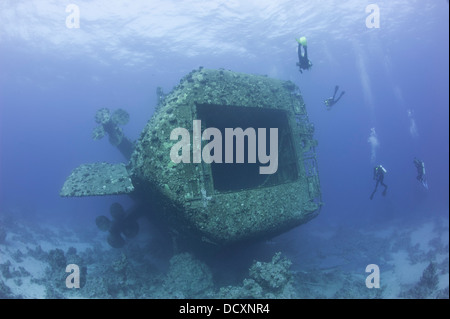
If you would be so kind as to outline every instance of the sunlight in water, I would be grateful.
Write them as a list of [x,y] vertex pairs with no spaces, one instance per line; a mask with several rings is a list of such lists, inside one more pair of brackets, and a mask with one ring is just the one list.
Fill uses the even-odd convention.
[[379,141],[376,133],[375,128],[371,128],[371,132],[369,138],[368,137],[368,142],[371,146],[371,161],[372,163],[375,162],[376,156],[376,151],[379,146]]
[[408,108],[407,112],[409,120],[410,125],[409,130],[412,137],[416,137],[418,136],[418,132],[415,119],[413,110],[409,109]]

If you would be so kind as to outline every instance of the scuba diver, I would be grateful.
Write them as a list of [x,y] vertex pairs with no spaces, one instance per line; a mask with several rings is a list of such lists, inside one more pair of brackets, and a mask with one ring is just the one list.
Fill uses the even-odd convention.
[[375,188],[370,197],[371,201],[373,198],[373,197],[377,190],[378,184],[381,184],[385,188],[382,194],[384,197],[386,194],[387,188],[388,186],[383,182],[384,178],[384,174],[388,172],[387,171],[382,165],[379,165],[374,168],[374,174],[373,179],[376,180],[376,184]]
[[337,90],[338,92],[339,86],[337,85],[336,84],[334,92],[333,97],[331,97],[325,100],[324,102],[327,107],[327,110],[331,110],[331,107],[339,101],[341,97],[345,94],[345,91],[342,91],[340,95],[336,100],[335,96],[336,97]]
[[427,180],[426,181],[425,170],[425,165],[423,161],[418,159],[415,157],[413,162],[417,170],[418,175],[416,177],[418,181],[422,183],[423,186],[427,189],[428,189]]
[[295,64],[300,67],[299,68],[300,73],[302,73],[302,70],[309,70],[313,64],[309,61],[307,51],[307,42],[306,37],[302,37],[299,39],[295,39],[298,43],[298,54],[299,62]]

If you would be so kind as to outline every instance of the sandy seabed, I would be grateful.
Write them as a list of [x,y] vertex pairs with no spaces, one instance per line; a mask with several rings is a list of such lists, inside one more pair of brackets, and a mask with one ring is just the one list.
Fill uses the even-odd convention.
[[[98,231],[94,226],[81,229],[73,229],[67,226],[32,223],[24,221],[7,214],[0,214],[0,298],[50,299],[63,298],[135,298],[163,299],[182,298],[281,298],[285,299],[332,298],[354,299],[359,298],[414,298],[449,298],[449,237],[448,220],[436,218],[413,226],[405,226],[395,222],[389,226],[367,229],[355,229],[342,226],[336,227],[303,226],[291,232],[234,253],[218,254],[216,259],[222,258],[227,262],[215,262],[189,251],[174,251],[171,244],[162,244],[161,239],[146,233],[145,227],[136,238],[129,240],[124,248],[114,249],[108,246],[105,233]],[[66,271],[67,264],[77,264],[80,270],[80,288],[67,289],[66,280],[69,275]],[[379,269],[379,288],[367,288],[365,279],[373,273],[365,271],[368,264],[376,264]],[[233,267],[233,260],[243,256],[238,267]]]

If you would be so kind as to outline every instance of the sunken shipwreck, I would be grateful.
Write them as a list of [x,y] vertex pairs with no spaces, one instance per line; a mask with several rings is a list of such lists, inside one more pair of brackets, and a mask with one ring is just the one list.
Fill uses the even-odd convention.
[[[200,67],[185,76],[169,94],[163,95],[159,88],[158,104],[153,115],[146,125],[137,141],[132,141],[125,136],[120,126],[126,124],[130,115],[120,108],[112,113],[106,108],[98,110],[95,120],[99,125],[94,129],[93,138],[99,139],[108,134],[110,143],[118,148],[126,158],[126,163],[100,163],[84,164],[73,170],[60,191],[60,196],[69,197],[128,194],[136,204],[126,212],[118,202],[110,206],[111,219],[105,216],[98,216],[96,220],[97,226],[108,233],[108,243],[114,247],[121,247],[139,232],[138,218],[145,216],[168,229],[179,238],[220,247],[250,240],[267,239],[307,222],[319,214],[322,203],[318,168],[315,150],[317,142],[314,138],[314,125],[309,121],[306,108],[300,91],[294,83],[258,75],[251,75],[222,69],[214,70]],[[255,128],[267,130],[277,128],[276,140],[268,138],[258,145],[268,151],[273,143],[277,144],[276,171],[268,174],[260,174],[261,164],[250,160],[252,154],[245,152],[245,161],[230,163],[217,161],[195,160],[195,147],[203,147],[210,142],[194,132],[213,127],[218,135],[226,136],[226,128]],[[191,161],[176,163],[172,159],[174,145],[180,141],[171,138],[171,132],[176,128],[183,128],[193,133],[189,144]],[[248,135],[240,144],[236,135],[232,150],[238,153],[239,144],[244,147],[251,145]],[[213,156],[225,156],[226,143],[216,144]]]

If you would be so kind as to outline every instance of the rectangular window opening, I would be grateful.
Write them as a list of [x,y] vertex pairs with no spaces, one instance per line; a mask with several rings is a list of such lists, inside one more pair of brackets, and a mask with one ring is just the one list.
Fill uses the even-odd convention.
[[[232,192],[241,190],[275,186],[283,183],[294,182],[298,179],[297,160],[292,141],[291,131],[286,111],[272,109],[251,107],[228,106],[208,104],[197,104],[197,119],[201,120],[202,126],[202,132],[207,128],[213,127],[220,130],[222,137],[222,163],[211,163],[211,167],[214,189],[219,192]],[[256,163],[248,163],[248,138],[244,137],[244,163],[236,163],[236,138],[233,139],[233,163],[225,163],[225,128],[230,128],[234,129],[238,127],[245,131],[248,128],[253,128],[256,134],[256,141],[258,141],[258,128],[266,128],[266,154],[269,155],[270,149],[270,128],[278,128],[278,168],[276,172],[272,174],[260,174],[259,169],[262,166],[268,166],[270,163],[264,164],[260,163],[258,157],[258,147],[256,147]],[[210,142],[211,141],[202,141],[202,147]]]

